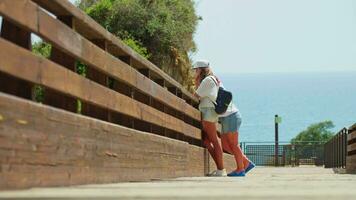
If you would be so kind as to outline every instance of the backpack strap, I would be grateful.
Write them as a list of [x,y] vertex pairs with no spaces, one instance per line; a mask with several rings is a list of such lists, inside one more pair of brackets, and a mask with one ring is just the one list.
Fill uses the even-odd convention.
[[219,87],[219,85],[217,81],[214,76],[211,76],[211,78],[214,82],[216,85],[217,86]]

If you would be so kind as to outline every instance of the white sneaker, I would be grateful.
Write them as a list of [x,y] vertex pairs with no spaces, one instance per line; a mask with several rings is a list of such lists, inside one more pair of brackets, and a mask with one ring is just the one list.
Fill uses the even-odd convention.
[[227,176],[227,174],[226,169],[221,169],[223,170],[216,170],[206,176],[215,177],[223,177]]

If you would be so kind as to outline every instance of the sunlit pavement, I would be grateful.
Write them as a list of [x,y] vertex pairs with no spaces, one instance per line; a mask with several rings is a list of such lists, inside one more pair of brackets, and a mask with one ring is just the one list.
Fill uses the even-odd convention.
[[344,199],[356,200],[356,175],[352,175],[334,174],[332,170],[316,167],[275,168],[273,167],[258,167],[245,177],[232,178],[230,177],[188,177],[166,180],[159,180],[148,182],[122,183],[98,185],[91,185],[57,188],[35,188],[27,190],[17,191],[4,191],[0,192],[0,198],[5,199],[235,199],[296,199]]

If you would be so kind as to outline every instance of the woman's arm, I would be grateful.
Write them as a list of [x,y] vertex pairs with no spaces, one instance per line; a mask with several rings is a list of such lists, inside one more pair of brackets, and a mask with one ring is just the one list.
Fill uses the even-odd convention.
[[196,91],[195,92],[198,97],[199,95],[199,98],[205,97],[210,95],[212,91],[216,85],[212,79],[213,78],[205,78],[200,84]]
[[196,75],[194,80],[195,86],[195,91],[193,95],[200,100],[200,97],[196,92],[200,85],[200,75],[197,76]]

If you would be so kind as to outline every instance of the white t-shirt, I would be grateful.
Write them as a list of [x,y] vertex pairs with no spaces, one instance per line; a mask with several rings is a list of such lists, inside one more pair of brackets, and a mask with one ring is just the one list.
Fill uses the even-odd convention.
[[211,76],[207,76],[207,77],[203,79],[203,80],[196,91],[197,94],[200,98],[199,109],[202,108],[211,107],[215,107],[214,103],[216,102],[217,95],[218,91],[218,87],[219,88],[215,82],[215,77]]

